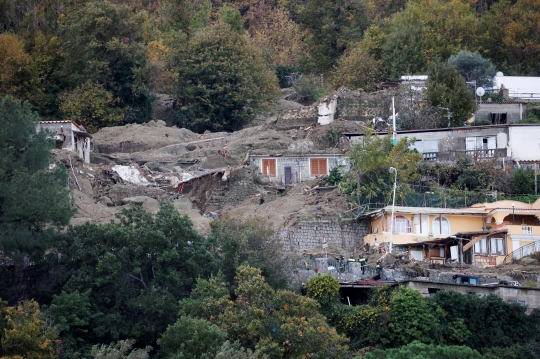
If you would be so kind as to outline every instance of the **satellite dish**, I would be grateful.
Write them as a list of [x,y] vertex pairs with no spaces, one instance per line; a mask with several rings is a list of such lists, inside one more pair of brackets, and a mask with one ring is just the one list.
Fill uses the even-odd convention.
[[476,90],[476,95],[480,97],[482,97],[485,93],[485,89],[482,87],[478,87]]
[[499,72],[496,73],[496,77],[502,77],[505,75],[503,73],[499,71]]

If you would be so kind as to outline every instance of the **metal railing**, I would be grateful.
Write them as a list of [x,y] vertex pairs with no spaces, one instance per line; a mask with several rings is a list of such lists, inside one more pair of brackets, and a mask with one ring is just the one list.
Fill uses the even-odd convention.
[[540,251],[540,240],[533,242],[526,245],[522,246],[510,253],[504,258],[503,263],[504,264],[510,263],[514,260],[518,260],[524,257]]

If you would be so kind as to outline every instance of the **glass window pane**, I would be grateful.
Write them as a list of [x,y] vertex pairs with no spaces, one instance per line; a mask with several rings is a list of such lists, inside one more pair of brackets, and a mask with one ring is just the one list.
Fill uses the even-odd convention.
[[481,241],[481,253],[483,254],[487,254],[487,242],[486,238],[483,238]]
[[475,253],[480,253],[480,242],[476,242],[478,243],[475,243],[474,248]]

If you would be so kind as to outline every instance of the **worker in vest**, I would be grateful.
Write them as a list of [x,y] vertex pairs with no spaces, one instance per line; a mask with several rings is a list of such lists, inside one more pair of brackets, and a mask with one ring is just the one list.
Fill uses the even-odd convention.
[[376,268],[375,266],[376,272],[377,274],[381,274],[383,270],[381,260],[377,260]]
[[354,257],[354,253],[351,253],[348,260],[348,269],[350,273],[352,270],[350,262],[351,263],[356,262],[356,259]]
[[363,276],[365,273],[365,269],[367,262],[367,260],[368,259],[364,258],[363,254],[359,254],[359,257],[358,262],[359,262],[361,266],[362,274]]
[[344,256],[342,255],[340,255],[338,263],[338,271],[342,273],[345,271],[345,267]]

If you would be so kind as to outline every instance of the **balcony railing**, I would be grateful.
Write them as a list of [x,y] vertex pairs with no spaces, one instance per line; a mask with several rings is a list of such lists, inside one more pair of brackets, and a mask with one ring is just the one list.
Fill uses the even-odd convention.
[[491,159],[496,158],[507,157],[507,152],[506,147],[502,149],[491,149],[469,150],[459,150],[443,152],[427,152],[423,153],[423,161],[455,161],[459,157],[465,155],[477,159]]
[[522,234],[533,234],[533,226],[529,226],[523,225],[522,228]]

